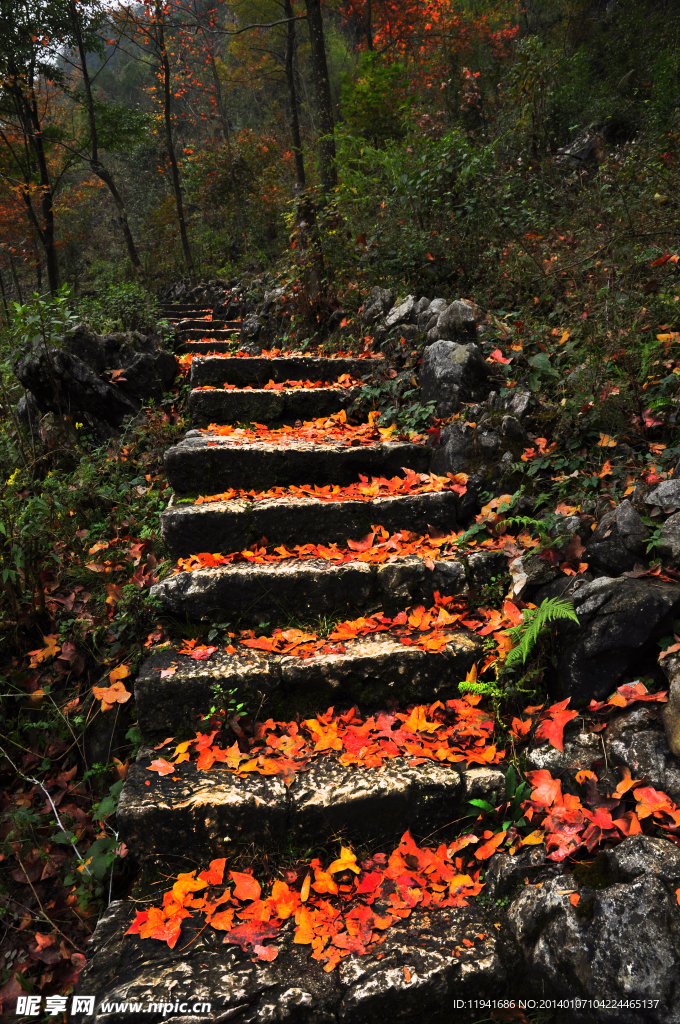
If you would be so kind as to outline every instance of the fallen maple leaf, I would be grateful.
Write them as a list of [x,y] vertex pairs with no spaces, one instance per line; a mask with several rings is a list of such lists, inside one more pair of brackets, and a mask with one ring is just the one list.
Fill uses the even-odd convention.
[[578,712],[565,709],[571,698],[567,699],[549,708],[542,714],[540,722],[535,733],[536,740],[548,740],[552,746],[561,751],[563,750],[563,731],[566,724],[577,716]]
[[230,871],[230,877],[236,884],[234,890],[234,898],[242,900],[259,900],[261,893],[261,886],[252,875],[245,873]]
[[157,758],[146,770],[158,772],[161,776],[170,774],[174,772],[175,768],[174,764],[169,762],[162,758]]

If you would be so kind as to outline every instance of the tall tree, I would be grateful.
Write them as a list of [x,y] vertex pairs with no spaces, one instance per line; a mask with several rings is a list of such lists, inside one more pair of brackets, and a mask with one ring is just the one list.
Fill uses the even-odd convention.
[[172,188],[175,201],[182,251],[191,283],[196,284],[196,273],[187,231],[182,188],[175,146],[172,101],[172,76],[168,36],[172,29],[177,27],[172,24],[173,18],[179,23],[186,20],[187,15],[174,0],[167,3],[162,0],[144,0],[143,5],[127,5],[122,10],[123,21],[122,30],[146,55],[146,62],[151,64],[160,86],[166,151],[169,163]]
[[319,169],[322,187],[328,192],[337,186],[336,148],[335,148],[333,107],[327,63],[322,13],[320,0],[306,0],[307,19],[311,48],[311,64],[319,137]]
[[20,196],[28,218],[44,252],[49,288],[54,294],[59,284],[59,270],[56,244],[54,199],[60,176],[58,171],[55,179],[50,163],[50,132],[45,130],[53,111],[54,84],[62,75],[59,58],[63,43],[72,43],[72,31],[64,5],[46,0],[0,0],[0,135],[6,152],[8,181]]
[[109,190],[118,212],[119,221],[131,263],[140,280],[144,280],[143,270],[130,227],[126,205],[111,172],[100,159],[99,133],[90,73],[88,68],[86,47],[81,13],[75,0],[69,0],[70,17],[76,44],[85,97],[89,129],[89,141],[87,159],[91,170],[102,180]]

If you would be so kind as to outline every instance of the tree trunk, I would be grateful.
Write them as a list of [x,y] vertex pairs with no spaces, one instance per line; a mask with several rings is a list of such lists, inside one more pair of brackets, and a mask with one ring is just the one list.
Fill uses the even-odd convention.
[[70,1],[71,18],[78,46],[79,56],[85,91],[90,131],[90,168],[108,187],[118,211],[120,225],[124,236],[129,257],[136,272],[142,283],[145,283],[142,266],[129,225],[125,204],[108,169],[99,161],[98,146],[98,136],[94,106],[85,49],[83,40],[80,20],[75,0]]
[[184,213],[180,179],[174,146],[171,115],[171,96],[169,60],[165,43],[163,17],[160,1],[156,0],[155,9],[159,58],[163,75],[164,101],[164,117],[166,141],[171,167],[172,184],[175,197],[182,248],[191,284],[196,285],[196,275],[187,233]]
[[295,33],[295,24],[291,0],[284,0],[284,8],[285,16],[288,20],[287,25],[285,66],[290,108],[290,124],[295,162],[297,182],[303,189],[306,185],[304,164],[300,132],[297,94],[295,82],[294,62],[296,42]]
[[30,83],[30,98],[22,96],[24,106],[26,127],[38,170],[41,188],[41,203],[43,226],[38,232],[45,254],[49,289],[51,294],[55,294],[59,286],[59,278],[58,261],[55,243],[54,211],[52,190],[47,160],[44,148],[37,102],[33,88],[33,83]]
[[366,0],[365,19],[365,30],[367,49],[373,52],[372,14],[372,0]]
[[337,184],[336,156],[334,134],[334,121],[330,86],[328,74],[320,0],[306,0],[307,21],[310,36],[312,76],[313,77],[319,135],[319,168],[322,187],[327,192],[335,188]]

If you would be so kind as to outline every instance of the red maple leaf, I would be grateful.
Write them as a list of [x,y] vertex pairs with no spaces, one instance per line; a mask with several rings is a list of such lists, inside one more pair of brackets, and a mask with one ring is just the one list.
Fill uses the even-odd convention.
[[563,751],[563,731],[566,723],[576,717],[578,712],[566,710],[566,706],[571,698],[567,699],[547,709],[541,717],[541,721],[536,730],[535,736],[537,740],[547,740],[558,750]]

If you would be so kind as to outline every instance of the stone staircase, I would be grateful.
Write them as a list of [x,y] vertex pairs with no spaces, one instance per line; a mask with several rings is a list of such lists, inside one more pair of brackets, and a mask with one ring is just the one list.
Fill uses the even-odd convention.
[[[202,661],[167,650],[153,655],[142,667],[134,689],[143,746],[128,774],[119,805],[116,828],[144,871],[129,900],[113,902],[97,925],[79,991],[96,997],[95,1016],[73,1016],[84,1021],[207,1021],[378,1024],[387,1021],[453,1022],[478,1019],[481,1014],[464,1001],[503,995],[507,983],[493,914],[479,905],[435,911],[416,908],[408,919],[390,928],[378,952],[347,956],[328,974],[305,946],[294,945],[292,920],[281,929],[277,961],[262,964],[212,930],[185,920],[177,947],[125,933],[145,897],[159,901],[177,875],[249,849],[281,867],[323,849],[335,856],[340,840],[360,851],[392,851],[408,828],[419,843],[437,846],[457,833],[469,799],[502,791],[505,777],[498,769],[482,767],[462,771],[447,764],[394,757],[381,769],[346,767],[328,753],[286,782],[281,775],[241,777],[223,770],[197,771],[195,761],[176,764],[172,776],[148,770],[164,740],[191,738],[215,706],[216,690],[233,691],[265,717],[284,721],[356,706],[364,716],[392,707],[458,697],[457,684],[482,654],[482,640],[461,630],[441,653],[403,644],[387,633],[346,640],[339,649],[307,658],[249,650],[247,654],[219,651]],[[229,433],[193,429],[166,454],[167,475],[175,496],[162,517],[162,536],[173,557],[242,550],[264,537],[274,546],[361,540],[375,523],[389,530],[450,531],[470,515],[469,501],[452,491],[330,502],[305,494],[250,501],[238,496],[196,505],[192,499],[231,490],[355,483],[361,476],[402,476],[404,466],[418,473],[429,471],[430,453],[425,445],[382,439],[359,445],[299,439],[293,431],[285,445],[266,440],[236,444]],[[323,616],[353,617],[433,602],[433,594],[463,594],[476,567],[470,562],[407,557],[383,564],[291,560],[260,564],[239,563],[181,573],[163,580],[153,591],[169,616],[247,628],[266,621],[272,626]],[[357,380],[373,371],[372,360],[296,358],[199,358],[192,361],[190,410],[196,427],[248,422],[277,424],[336,413],[350,402],[356,390],[330,386],[343,373]],[[220,338],[222,329],[194,327],[199,310],[176,306],[166,309],[190,338],[206,330]],[[262,387],[267,381],[325,381],[329,387],[273,390]]]

